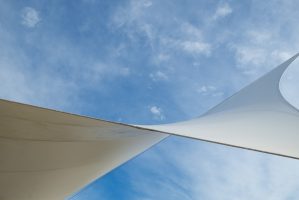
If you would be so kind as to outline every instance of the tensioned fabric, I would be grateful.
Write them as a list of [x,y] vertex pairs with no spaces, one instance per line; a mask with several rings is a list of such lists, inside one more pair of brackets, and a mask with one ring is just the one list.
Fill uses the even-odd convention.
[[279,88],[280,78],[287,67],[297,58],[297,54],[264,76],[210,110],[200,117],[192,120],[171,124],[146,126],[122,124],[75,115],[8,101],[0,99],[0,200],[44,200],[63,199],[93,180],[101,176],[155,144],[171,134],[189,137],[207,141],[276,154],[295,158],[299,158],[299,112],[282,97]]
[[55,111],[1,100],[0,103],[0,200],[61,200],[75,192],[87,184],[140,153],[167,136],[163,134],[123,125]]
[[140,126],[142,127],[178,135],[239,147],[290,157],[299,159],[299,113],[298,109],[292,106],[282,95],[280,91],[280,80],[287,67],[297,58],[299,54],[297,54],[280,65],[267,74],[260,78],[222,102],[198,118],[192,120],[171,124],[148,126]]

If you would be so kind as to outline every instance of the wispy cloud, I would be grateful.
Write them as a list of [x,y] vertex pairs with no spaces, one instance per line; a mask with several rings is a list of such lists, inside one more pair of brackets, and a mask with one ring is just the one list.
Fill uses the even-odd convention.
[[[117,9],[112,18],[112,27],[123,30],[131,41],[136,41],[136,39],[140,37],[145,36],[149,45],[150,45],[153,50],[158,50],[159,54],[162,49],[167,49],[171,48],[176,51],[180,51],[194,55],[202,54],[207,56],[211,54],[212,44],[205,41],[203,35],[198,27],[195,26],[186,21],[179,21],[173,25],[171,21],[164,21],[162,22],[172,27],[168,27],[175,30],[176,34],[169,34],[169,30],[159,30],[157,29],[160,23],[157,18],[150,18],[153,12],[157,11],[148,8],[154,3],[149,3],[146,1],[138,1],[132,0],[125,7],[121,7]],[[159,12],[158,15],[162,15]]]
[[153,73],[152,73],[149,75],[152,80],[156,82],[157,81],[167,81],[169,78],[166,74],[161,71],[157,71]]
[[163,110],[161,108],[156,106],[152,106],[151,108],[150,106],[150,111],[152,114],[153,115],[154,119],[163,120],[165,119],[165,117],[163,113]]
[[201,95],[205,96],[218,97],[223,95],[224,93],[220,91],[215,86],[209,85],[203,85],[199,87],[196,91]]
[[[138,158],[130,162],[126,171],[130,176],[130,182],[133,186],[133,190],[128,191],[133,199],[137,199],[141,196],[150,199],[204,199],[222,200],[241,199],[247,200],[254,199],[270,199],[277,200],[290,198],[298,195],[299,184],[296,180],[299,178],[299,174],[297,170],[299,164],[296,160],[275,156],[213,144],[186,139],[181,139],[178,137],[173,137],[160,144],[154,149],[149,150],[142,158]],[[150,174],[150,178],[144,179],[144,174]],[[152,165],[148,165],[147,162],[152,162]]]
[[185,41],[181,43],[182,46],[185,51],[195,54],[203,54],[208,56],[209,54],[210,56],[211,50],[211,45],[207,43],[201,42],[197,42]]
[[27,27],[30,28],[34,28],[41,20],[40,15],[39,17],[39,12],[33,8],[31,7],[26,7],[22,9],[21,18],[22,16],[22,24]]
[[203,36],[204,35],[200,29],[200,28],[193,25],[189,23],[182,23],[181,28],[182,32],[180,45],[181,45],[183,50],[189,53],[194,54],[202,54],[208,56],[211,54],[212,49],[212,45],[209,43],[204,41]]
[[223,4],[219,4],[212,18],[213,20],[217,20],[217,19],[225,17],[232,13],[233,11],[229,4],[227,3],[221,3]]
[[[234,31],[236,35],[229,45],[234,50],[238,68],[243,70],[243,73],[255,78],[259,74],[263,73],[289,57],[297,53],[299,47],[297,42],[299,39],[296,33],[298,29],[293,20],[287,20],[299,17],[297,13],[293,7],[294,1],[287,3],[280,4],[276,2],[269,4],[262,2],[252,1],[250,4],[252,9],[248,10],[249,19],[240,20],[239,24]],[[277,20],[273,21],[274,16]],[[287,29],[285,32],[283,26]],[[239,21],[236,18],[235,21]]]

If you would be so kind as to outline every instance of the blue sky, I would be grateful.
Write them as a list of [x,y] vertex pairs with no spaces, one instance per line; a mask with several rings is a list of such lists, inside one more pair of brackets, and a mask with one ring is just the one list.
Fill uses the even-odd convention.
[[[11,100],[124,123],[151,124],[165,123],[188,119],[198,116],[244,86],[298,52],[299,46],[298,1],[269,1],[247,0],[243,1],[155,0],[125,0],[31,1],[0,0],[0,98]],[[198,199],[297,199],[299,188],[299,161],[177,137],[169,137],[154,147],[130,161],[88,186],[71,199],[160,199],[179,200]],[[290,102],[299,107],[298,83],[299,69],[296,64],[285,75],[281,85],[283,93]]]

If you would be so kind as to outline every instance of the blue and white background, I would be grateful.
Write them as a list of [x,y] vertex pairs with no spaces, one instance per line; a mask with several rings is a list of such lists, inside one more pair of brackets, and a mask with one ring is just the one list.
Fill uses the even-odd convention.
[[[242,1],[225,0],[221,1],[187,0],[93,0],[61,1],[19,0],[0,0],[0,98],[16,101],[98,118],[126,123],[149,124],[165,123],[188,119],[198,116],[282,62],[294,55],[299,49],[299,0],[277,1],[246,0]],[[178,137],[171,136],[142,154],[92,183],[69,199],[76,200],[120,199],[141,200],[195,200],[199,199],[212,200],[250,200],[254,199],[287,200],[299,199],[299,161],[295,160]],[[299,107],[299,61],[285,75],[281,85],[282,92],[295,106]]]

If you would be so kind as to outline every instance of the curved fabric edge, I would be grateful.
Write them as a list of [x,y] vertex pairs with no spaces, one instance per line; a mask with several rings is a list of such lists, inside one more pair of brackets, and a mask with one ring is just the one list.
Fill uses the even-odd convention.
[[166,133],[197,139],[210,142],[232,146],[283,156],[299,159],[299,111],[287,101],[282,95],[279,88],[281,77],[287,68],[298,56],[297,54],[283,63],[268,73],[233,95],[205,113],[205,114],[195,119],[171,124],[136,126]]

